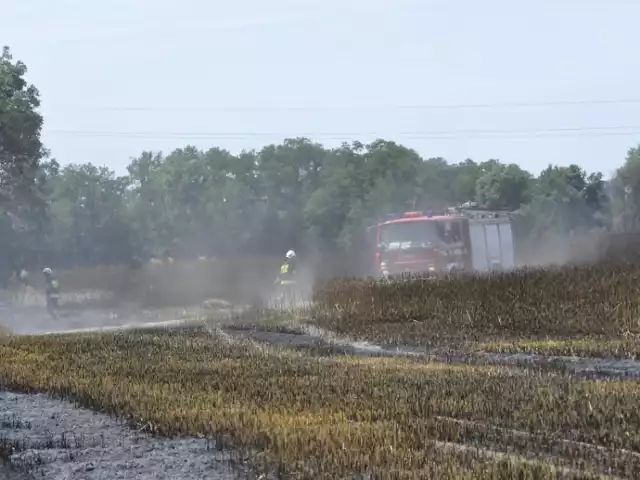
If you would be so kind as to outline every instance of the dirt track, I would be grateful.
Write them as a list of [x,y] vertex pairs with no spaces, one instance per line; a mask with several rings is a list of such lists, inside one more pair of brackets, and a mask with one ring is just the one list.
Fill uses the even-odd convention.
[[220,309],[213,311],[206,311],[200,307],[186,308],[141,309],[134,306],[122,306],[110,309],[89,308],[80,310],[60,310],[60,318],[56,320],[49,316],[44,308],[32,307],[9,307],[0,305],[0,324],[16,335],[32,335],[58,333],[73,333],[123,330],[135,328],[166,326],[176,326],[205,315],[214,315],[227,316],[232,313],[231,309]]
[[229,326],[223,329],[233,335],[247,337],[255,341],[298,348],[329,348],[333,354],[343,354],[363,356],[404,357],[421,357],[426,361],[462,364],[490,364],[520,367],[544,367],[548,369],[562,371],[575,375],[635,380],[640,379],[640,361],[611,359],[558,356],[548,356],[524,353],[516,354],[488,353],[477,353],[469,354],[452,352],[446,355],[418,347],[403,347],[378,345],[337,336],[331,332],[316,327],[306,326],[295,332],[288,333],[265,331],[243,327]]

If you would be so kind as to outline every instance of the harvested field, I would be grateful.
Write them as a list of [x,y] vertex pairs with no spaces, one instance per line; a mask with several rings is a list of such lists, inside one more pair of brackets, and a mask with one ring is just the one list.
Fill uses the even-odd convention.
[[347,478],[358,473],[372,473],[377,478],[510,478],[527,474],[539,478],[554,478],[558,471],[569,477],[581,471],[630,477],[640,474],[640,442],[637,403],[640,398],[640,387],[634,383],[577,380],[569,377],[487,366],[455,366],[404,359],[327,358],[235,341],[215,331],[194,328],[171,331],[139,331],[114,334],[4,338],[0,344],[0,373],[11,389],[45,391],[75,399],[83,405],[135,421],[162,435],[209,435],[238,450],[257,452],[250,458],[257,468],[301,478]]
[[[640,333],[640,264],[616,264],[515,271],[486,277],[472,276],[434,281],[417,279],[387,283],[368,280],[335,280],[320,286],[315,293],[314,321],[329,330],[382,344],[465,346],[470,343],[491,341],[514,342],[525,340],[542,341],[551,339],[566,340],[596,339],[619,340],[617,355],[635,354],[637,342],[630,340]],[[593,340],[590,348],[582,348],[583,352],[595,352]],[[612,351],[611,344],[602,351]]]
[[[360,280],[339,280],[318,286],[313,308],[286,312],[255,309],[243,310],[231,318],[216,316],[198,326],[39,336],[9,336],[0,338],[0,376],[7,388],[27,394],[46,392],[108,414],[162,437],[201,438],[239,459],[257,475],[265,471],[275,478],[498,478],[636,478],[640,476],[640,383],[624,379],[629,370],[638,371],[637,281],[640,269],[632,264],[523,271],[484,278],[467,278],[437,282],[417,280],[387,284]],[[608,380],[590,373],[589,359],[544,359],[543,355],[576,355],[588,357],[610,371]],[[518,358],[532,359],[531,353],[540,355],[523,367]],[[575,369],[561,367],[573,360]]]
[[559,339],[500,341],[481,343],[477,344],[477,350],[485,352],[508,353],[528,353],[549,356],[568,356],[640,360],[640,338],[635,335],[628,335],[621,338],[593,337],[585,337],[577,339]]

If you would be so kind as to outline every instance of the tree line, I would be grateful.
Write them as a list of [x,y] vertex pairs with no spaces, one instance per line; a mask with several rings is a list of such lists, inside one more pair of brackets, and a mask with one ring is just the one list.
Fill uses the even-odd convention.
[[524,238],[539,238],[550,232],[578,235],[595,230],[623,231],[637,229],[640,213],[640,147],[630,149],[624,164],[610,181],[604,181],[601,172],[588,172],[574,164],[567,166],[550,165],[536,176],[514,164],[494,159],[451,163],[442,158],[422,158],[415,150],[382,138],[366,145],[357,141],[330,148],[302,137],[235,154],[217,147],[204,150],[188,145],[168,153],[146,151],[130,161],[126,175],[119,176],[111,169],[91,163],[60,165],[41,144],[40,136],[43,120],[39,112],[39,90],[25,81],[26,65],[13,59],[6,46],[0,58],[0,232],[4,245],[1,269],[9,271],[17,264],[49,263],[57,267],[116,264],[157,256],[188,257],[254,254],[282,254],[290,248],[310,252],[347,252],[361,249],[365,229],[388,213],[442,208],[474,200],[482,208],[514,211],[517,236]]

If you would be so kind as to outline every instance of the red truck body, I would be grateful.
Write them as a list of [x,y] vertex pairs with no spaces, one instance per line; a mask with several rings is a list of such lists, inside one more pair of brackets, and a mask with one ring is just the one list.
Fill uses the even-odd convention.
[[[369,228],[370,240],[375,247],[374,275],[394,276],[406,273],[440,273],[456,270],[491,269],[493,263],[509,267],[513,265],[513,247],[509,221],[493,219],[498,215],[491,214],[481,220],[470,218],[453,209],[449,209],[447,214],[435,216],[421,212],[406,212],[400,217],[382,222]],[[498,232],[497,237],[491,233]]]

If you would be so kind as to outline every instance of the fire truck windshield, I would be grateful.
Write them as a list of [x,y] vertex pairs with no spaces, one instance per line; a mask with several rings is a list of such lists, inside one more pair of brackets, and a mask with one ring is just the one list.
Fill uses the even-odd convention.
[[431,221],[418,221],[414,222],[391,223],[382,226],[380,233],[380,243],[389,248],[393,248],[394,244],[408,243],[419,244],[426,246],[430,246],[441,241],[438,236],[435,223]]

